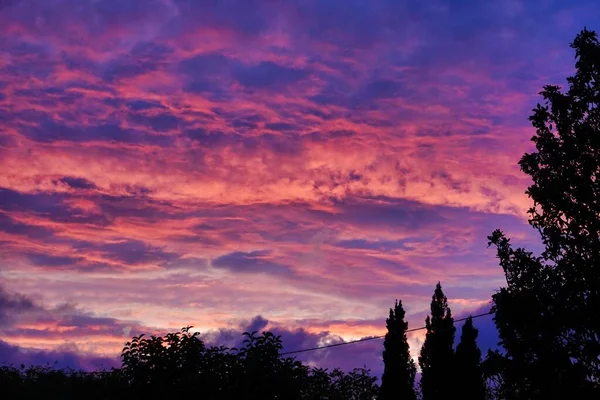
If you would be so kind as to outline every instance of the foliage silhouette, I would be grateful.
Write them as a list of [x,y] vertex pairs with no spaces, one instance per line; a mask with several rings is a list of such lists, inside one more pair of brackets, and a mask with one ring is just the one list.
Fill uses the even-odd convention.
[[461,399],[468,400],[484,400],[486,395],[486,389],[481,368],[481,352],[477,344],[478,330],[474,327],[472,318],[468,318],[463,325],[462,330],[461,339],[456,348],[455,355],[455,385],[458,389]]
[[437,400],[452,397],[452,388],[454,387],[453,374],[454,353],[453,349],[455,330],[453,317],[440,283],[437,283],[431,302],[431,315],[426,317],[426,337],[419,358],[419,363],[422,373],[420,383],[421,393],[423,400]]
[[529,210],[529,223],[541,234],[544,250],[539,257],[521,248],[513,249],[508,238],[498,229],[488,239],[497,249],[497,254],[508,284],[493,296],[496,323],[504,352],[491,354],[486,366],[488,374],[496,376],[500,395],[514,399],[569,398],[577,390],[578,398],[600,398],[600,320],[596,317],[600,304],[600,167],[600,44],[595,33],[584,28],[570,45],[576,52],[576,72],[568,80],[568,90],[563,93],[558,86],[546,85],[541,93],[545,104],[538,104],[530,118],[536,133],[532,139],[537,151],[523,155],[519,163],[521,168],[534,181],[527,191],[534,204]]
[[163,336],[136,336],[126,343],[121,354],[122,367],[108,371],[90,372],[54,369],[50,366],[17,367],[11,366],[0,367],[0,386],[4,398],[17,399],[47,398],[52,399],[160,399],[193,396],[205,399],[285,399],[314,400],[319,399],[342,400],[372,400],[376,398],[379,388],[369,370],[364,368],[357,368],[347,374],[339,369],[331,370],[309,367],[290,357],[285,358],[280,355],[283,345],[280,337],[268,332],[245,332],[242,347],[234,348],[206,346],[200,339],[197,332],[191,333],[189,325],[174,333],[169,333]]
[[387,332],[385,336],[383,354],[384,368],[379,399],[381,400],[394,399],[416,400],[415,385],[416,366],[410,355],[406,332],[408,328],[408,324],[405,320],[405,310],[403,309],[402,302],[397,300],[393,309],[390,309],[389,316],[386,320],[386,324]]
[[52,400],[73,399],[80,399],[84,398],[93,400],[110,399],[119,399],[127,397],[127,389],[119,370],[89,372],[77,371],[69,369],[57,370],[52,365],[34,366],[26,367],[22,364],[20,367],[10,366],[0,366],[0,392],[3,399],[36,399],[40,398]]

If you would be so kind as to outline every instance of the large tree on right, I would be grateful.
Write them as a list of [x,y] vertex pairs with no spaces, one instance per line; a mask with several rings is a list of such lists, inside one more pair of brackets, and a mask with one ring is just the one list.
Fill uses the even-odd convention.
[[557,86],[547,85],[541,93],[544,101],[535,108],[530,119],[536,132],[532,139],[537,151],[523,155],[519,163],[522,171],[529,175],[533,182],[526,192],[534,204],[529,210],[529,222],[540,234],[545,249],[539,257],[522,248],[514,249],[509,240],[500,230],[489,236],[490,244],[496,245],[498,257],[505,273],[507,285],[494,295],[495,322],[505,351],[493,358],[503,386],[500,392],[510,399],[600,398],[600,263],[600,93],[600,44],[594,32],[583,29],[571,44],[576,56],[575,74],[567,79],[569,88],[564,92]]

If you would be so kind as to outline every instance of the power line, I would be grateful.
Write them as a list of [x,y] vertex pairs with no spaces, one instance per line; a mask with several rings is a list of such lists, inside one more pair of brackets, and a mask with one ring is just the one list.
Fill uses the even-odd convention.
[[[295,354],[317,350],[322,349],[342,346],[347,345],[364,342],[372,340],[381,339],[385,337],[385,335],[381,335],[379,336],[374,336],[345,342],[302,349],[293,351],[285,352],[281,353],[282,356],[285,355]],[[493,314],[493,311],[488,312],[475,315],[454,320],[454,322],[459,322],[467,320],[469,318],[475,319],[481,317]],[[406,332],[407,333],[421,330],[426,329],[426,325],[418,328],[407,329]]]

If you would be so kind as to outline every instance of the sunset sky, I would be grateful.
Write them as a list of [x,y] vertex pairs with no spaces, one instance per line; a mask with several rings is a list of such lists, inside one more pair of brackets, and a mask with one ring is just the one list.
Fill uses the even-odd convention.
[[[520,172],[516,161],[531,147],[532,128],[527,120],[544,84],[564,84],[574,65],[574,54],[568,45],[582,28],[599,29],[600,1],[516,0],[297,0],[0,0],[0,317],[0,361],[44,362],[57,359],[63,364],[91,368],[115,362],[124,342],[134,334],[172,331],[191,324],[211,343],[234,345],[244,330],[273,330],[283,335],[286,351],[385,333],[385,317],[397,297],[405,303],[410,327],[422,326],[435,284],[440,280],[456,317],[487,309],[491,294],[503,284],[503,274],[485,237],[500,227],[518,244],[538,249],[537,235],[526,223],[528,177]],[[302,355],[311,364],[351,368],[365,365],[380,373],[381,340]],[[492,320],[488,317],[477,320],[484,347],[494,344]],[[414,356],[424,335],[421,331],[409,336]]]

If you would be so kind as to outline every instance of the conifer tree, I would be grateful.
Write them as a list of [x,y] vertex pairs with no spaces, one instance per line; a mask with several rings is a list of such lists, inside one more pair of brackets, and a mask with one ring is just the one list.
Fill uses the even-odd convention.
[[389,316],[386,321],[387,332],[385,336],[383,353],[384,369],[379,398],[381,400],[395,399],[412,400],[416,399],[414,384],[416,372],[416,367],[414,361],[410,355],[406,332],[408,324],[405,320],[405,310],[403,309],[402,302],[397,300],[393,309],[390,309]]
[[422,347],[419,362],[422,373],[420,384],[422,400],[433,400],[453,398],[452,388],[454,387],[453,376],[453,365],[454,353],[453,349],[455,330],[453,317],[440,283],[438,281],[431,303],[431,315],[426,317],[426,337]]
[[482,376],[481,363],[481,352],[477,344],[478,330],[473,326],[473,322],[470,316],[465,322],[462,328],[461,340],[457,346],[455,356],[455,385],[460,388],[460,397],[464,400],[484,400],[486,394],[484,381]]

